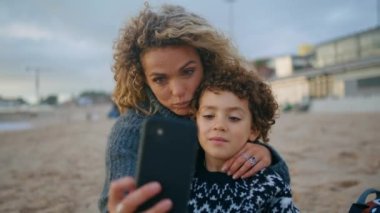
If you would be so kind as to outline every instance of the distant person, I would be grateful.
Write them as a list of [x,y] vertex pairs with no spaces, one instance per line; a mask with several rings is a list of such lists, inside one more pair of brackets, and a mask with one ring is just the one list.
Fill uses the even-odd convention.
[[108,118],[117,118],[121,115],[120,114],[119,110],[117,106],[113,101],[111,109],[108,114]]
[[[192,182],[189,205],[189,212],[216,212],[220,213],[229,212],[282,212],[286,213],[299,212],[292,200],[291,188],[287,180],[270,167],[262,170],[255,175],[244,179],[234,179],[221,171],[225,162],[238,153],[247,143],[252,142],[260,143],[269,141],[268,132],[275,121],[275,116],[278,106],[272,94],[270,87],[266,84],[254,73],[242,69],[234,71],[222,72],[213,72],[211,77],[207,78],[195,96],[196,121],[198,129],[198,137],[201,148],[194,178]],[[256,160],[254,156],[245,156],[254,164]]]
[[[113,71],[116,82],[116,86],[113,96],[115,102],[120,110],[121,115],[115,124],[109,137],[106,154],[106,171],[104,187],[99,202],[99,207],[102,212],[115,212],[118,205],[118,212],[133,212],[141,204],[159,192],[161,186],[156,183],[147,184],[137,190],[133,178],[135,174],[138,144],[141,126],[143,121],[153,115],[175,120],[188,120],[192,117],[190,104],[194,94],[206,74],[226,68],[238,66],[243,60],[231,45],[230,41],[208,24],[206,20],[178,6],[165,5],[156,11],[147,6],[123,28],[115,47]],[[275,150],[266,145],[254,143],[246,143],[238,153],[225,162],[223,170],[235,178],[248,177],[269,166],[280,174],[285,180],[289,180],[289,174],[285,163]],[[161,210],[166,211],[171,205],[170,201],[164,200],[150,210]],[[254,156],[256,160],[253,164],[246,156]],[[119,181],[115,180],[126,176],[130,176]]]

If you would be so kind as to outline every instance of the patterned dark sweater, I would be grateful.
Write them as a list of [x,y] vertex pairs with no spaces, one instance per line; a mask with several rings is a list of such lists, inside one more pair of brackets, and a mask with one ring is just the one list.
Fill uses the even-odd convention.
[[[102,193],[101,193],[98,204],[100,212],[104,213],[109,211],[107,209],[108,194],[109,188],[112,181],[125,176],[134,176],[135,174],[138,146],[140,135],[140,129],[143,122],[148,116],[141,113],[134,109],[128,109],[127,113],[120,116],[113,127],[108,139],[106,151],[106,171],[104,184]],[[155,116],[160,116],[169,119],[177,120],[188,119],[184,117],[178,116],[159,103],[153,94],[150,89],[146,88],[146,92],[148,97],[148,101],[142,105],[148,110],[148,106],[152,106]],[[289,176],[288,169],[285,163],[277,152],[269,146],[265,145],[267,147],[271,150],[272,158],[272,163],[271,167],[276,171],[283,176],[283,178],[289,181]]]
[[232,177],[220,172],[208,172],[200,160],[197,164],[197,169],[192,182],[190,198],[188,205],[189,212],[194,213],[220,213],[245,212],[249,213],[260,212],[271,212],[275,213],[286,212],[288,213],[299,212],[298,208],[293,204],[291,190],[289,184],[284,181],[283,178],[270,168],[265,169],[250,178],[233,180]]

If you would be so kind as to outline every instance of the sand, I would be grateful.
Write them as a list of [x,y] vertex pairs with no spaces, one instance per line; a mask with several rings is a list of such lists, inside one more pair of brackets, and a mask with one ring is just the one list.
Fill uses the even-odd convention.
[[[62,107],[38,113],[27,119],[35,128],[23,130],[0,132],[0,212],[97,212],[97,200],[103,184],[104,176],[104,157],[107,138],[114,120],[106,118],[106,114],[110,106],[105,105],[90,108]],[[303,212],[347,212],[350,206],[365,188],[372,187],[380,188],[380,131],[378,124],[380,113],[349,113],[290,113],[281,115],[271,134],[271,144],[281,153],[288,164],[291,174],[293,191],[295,202]],[[19,116],[16,121],[25,120]],[[0,122],[4,122],[5,118],[0,117]]]

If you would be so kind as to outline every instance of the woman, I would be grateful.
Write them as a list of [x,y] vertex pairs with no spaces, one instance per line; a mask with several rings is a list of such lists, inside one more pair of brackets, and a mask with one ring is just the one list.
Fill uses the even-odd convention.
[[[155,194],[159,192],[160,186],[155,182],[136,190],[133,178],[126,178],[119,181],[115,180],[125,176],[134,176],[135,172],[139,132],[143,120],[152,115],[173,119],[190,119],[190,104],[196,89],[200,84],[205,74],[220,67],[237,67],[243,60],[236,52],[229,41],[208,24],[206,20],[177,6],[163,6],[160,11],[153,11],[147,7],[134,17],[122,31],[116,44],[114,57],[115,61],[113,68],[116,85],[114,93],[114,100],[123,114],[115,124],[110,135],[106,155],[106,178],[102,194],[99,203],[100,211],[106,212],[107,201],[110,212],[114,212],[117,204],[121,202],[128,207],[128,212],[133,212],[136,207]],[[250,143],[243,147],[241,151],[225,163],[223,170],[234,178],[245,178],[270,165],[288,181],[289,179],[287,167],[279,155],[272,149],[272,156],[266,146]],[[243,156],[255,156],[256,162],[246,160]],[[170,205],[170,201],[164,201],[157,206],[160,207]],[[129,192],[128,196],[124,197],[125,192]],[[111,181],[115,181],[110,187]]]

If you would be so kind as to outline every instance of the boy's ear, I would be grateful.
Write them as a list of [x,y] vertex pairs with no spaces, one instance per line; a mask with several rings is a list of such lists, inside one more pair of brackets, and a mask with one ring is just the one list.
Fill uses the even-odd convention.
[[253,141],[252,142],[256,140],[259,135],[259,132],[257,130],[253,129],[251,129],[251,132],[249,136],[249,141]]

